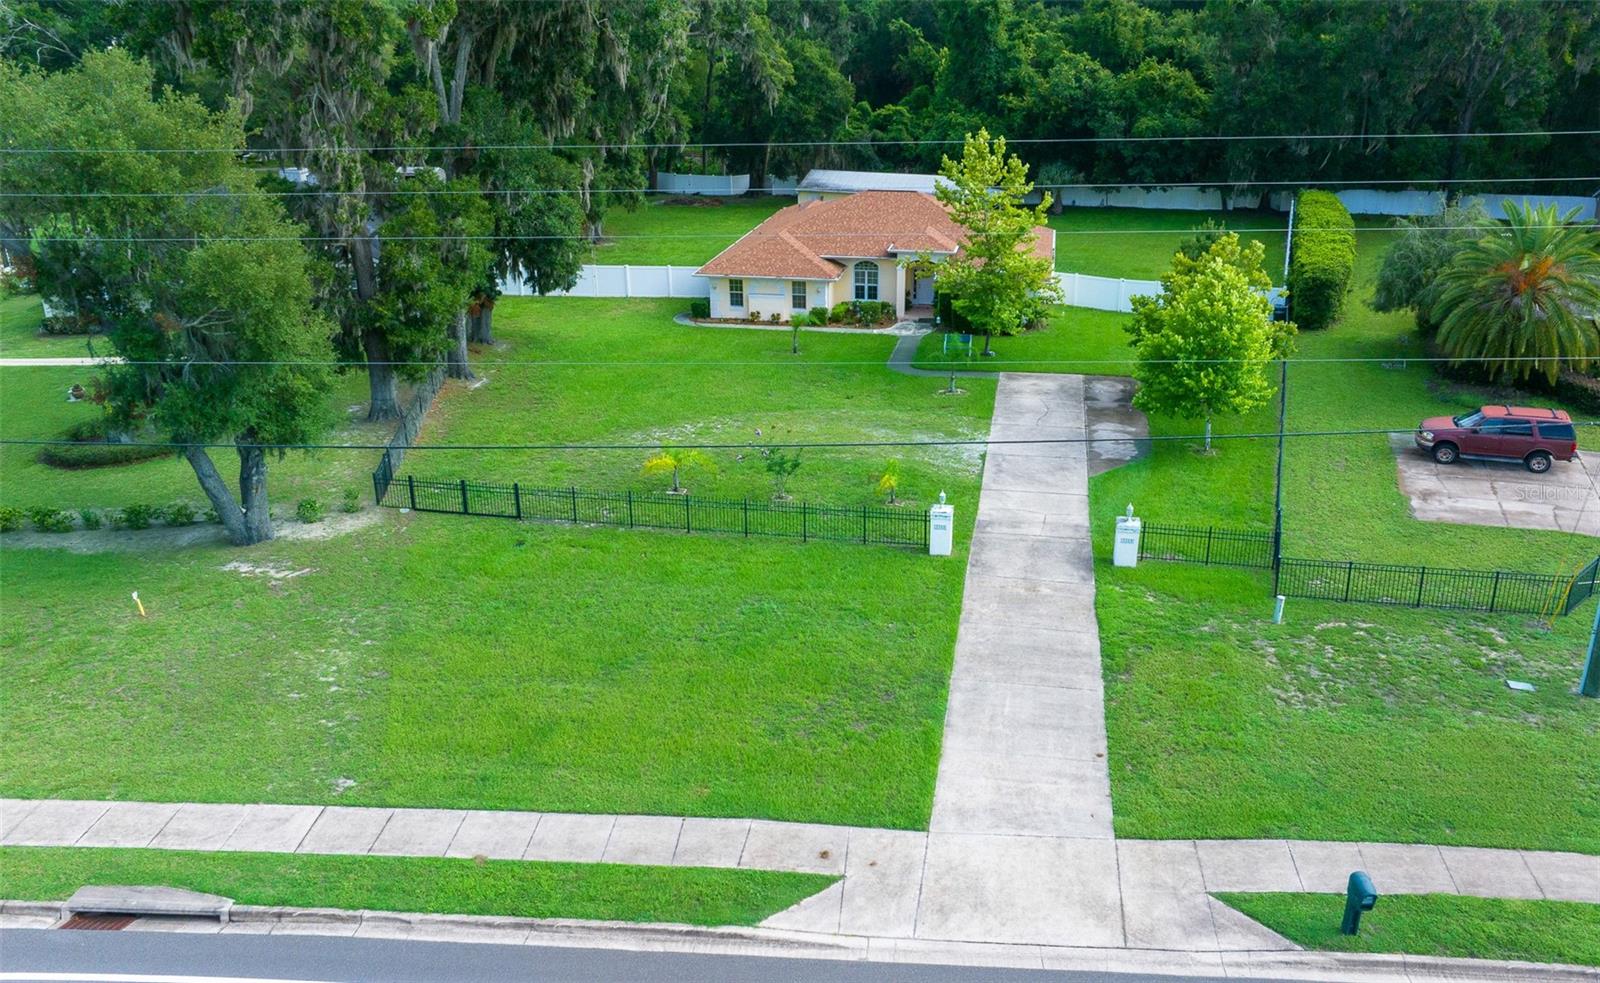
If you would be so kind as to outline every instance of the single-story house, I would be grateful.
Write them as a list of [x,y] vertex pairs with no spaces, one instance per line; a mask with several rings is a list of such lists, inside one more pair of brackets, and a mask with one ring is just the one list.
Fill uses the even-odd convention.
[[[899,263],[927,251],[936,262],[959,251],[967,233],[931,194],[913,191],[866,191],[832,199],[814,199],[783,208],[713,258],[694,274],[710,280],[710,315],[716,318],[768,318],[775,313],[785,322],[792,313],[852,301],[892,302],[898,317],[930,315],[934,301],[934,277],[913,277]],[[1033,250],[1038,255],[1054,262],[1055,233],[1047,227],[1038,225]]]

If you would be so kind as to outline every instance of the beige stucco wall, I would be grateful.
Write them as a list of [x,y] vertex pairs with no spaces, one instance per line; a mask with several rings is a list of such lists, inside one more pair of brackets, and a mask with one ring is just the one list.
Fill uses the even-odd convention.
[[[875,260],[879,268],[879,302],[893,302],[897,315],[904,315],[904,271],[896,261],[891,259]],[[829,296],[829,306],[854,300],[854,269],[856,260],[838,260],[846,265],[846,269],[839,279],[833,283]]]
[[[773,313],[779,314],[782,321],[787,322],[792,312],[791,280],[767,278],[743,278],[745,293],[745,305],[736,309],[729,304],[728,277],[712,277],[710,281],[710,313],[713,318],[749,318],[753,312],[759,313],[761,320],[767,321]],[[804,281],[807,286],[807,308],[830,305],[830,283],[826,281]]]

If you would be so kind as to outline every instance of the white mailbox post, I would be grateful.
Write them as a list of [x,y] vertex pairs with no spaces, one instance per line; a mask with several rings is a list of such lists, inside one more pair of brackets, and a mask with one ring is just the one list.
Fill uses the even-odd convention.
[[1137,567],[1141,529],[1141,520],[1134,515],[1133,505],[1129,503],[1125,515],[1116,518],[1116,525],[1113,560],[1116,567]]
[[932,506],[929,512],[929,554],[935,556],[946,556],[951,555],[953,543],[953,507],[945,504],[945,493],[941,491],[939,504]]

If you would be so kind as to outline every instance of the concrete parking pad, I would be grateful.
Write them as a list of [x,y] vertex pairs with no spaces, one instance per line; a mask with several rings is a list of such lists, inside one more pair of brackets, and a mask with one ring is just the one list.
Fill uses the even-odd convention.
[[102,817],[78,840],[78,845],[116,847],[144,847],[149,845],[178,811],[180,805],[172,803],[115,802],[111,804]]
[[428,809],[396,809],[370,849],[371,853],[381,855],[432,857],[444,856],[464,820],[464,814],[458,810]]
[[483,857],[487,859],[520,859],[525,854],[542,814],[529,812],[469,811],[464,816],[446,852],[446,857]]
[[1546,474],[1534,475],[1518,462],[1464,461],[1442,466],[1416,448],[1410,434],[1393,434],[1389,437],[1397,462],[1400,490],[1410,499],[1411,511],[1417,520],[1571,532],[1600,536],[1600,454],[1572,462],[1556,462]]

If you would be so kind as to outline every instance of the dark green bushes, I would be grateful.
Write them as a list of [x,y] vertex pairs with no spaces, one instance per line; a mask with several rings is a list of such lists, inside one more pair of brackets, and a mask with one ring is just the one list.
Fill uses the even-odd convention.
[[41,463],[64,469],[78,469],[124,465],[163,456],[171,452],[164,447],[131,445],[112,439],[107,421],[99,417],[72,424],[61,437],[74,443],[45,446],[39,450],[38,459]]
[[1341,313],[1352,282],[1355,253],[1354,223],[1347,209],[1330,191],[1302,190],[1297,197],[1288,284],[1293,321],[1302,329],[1318,329],[1328,327]]

